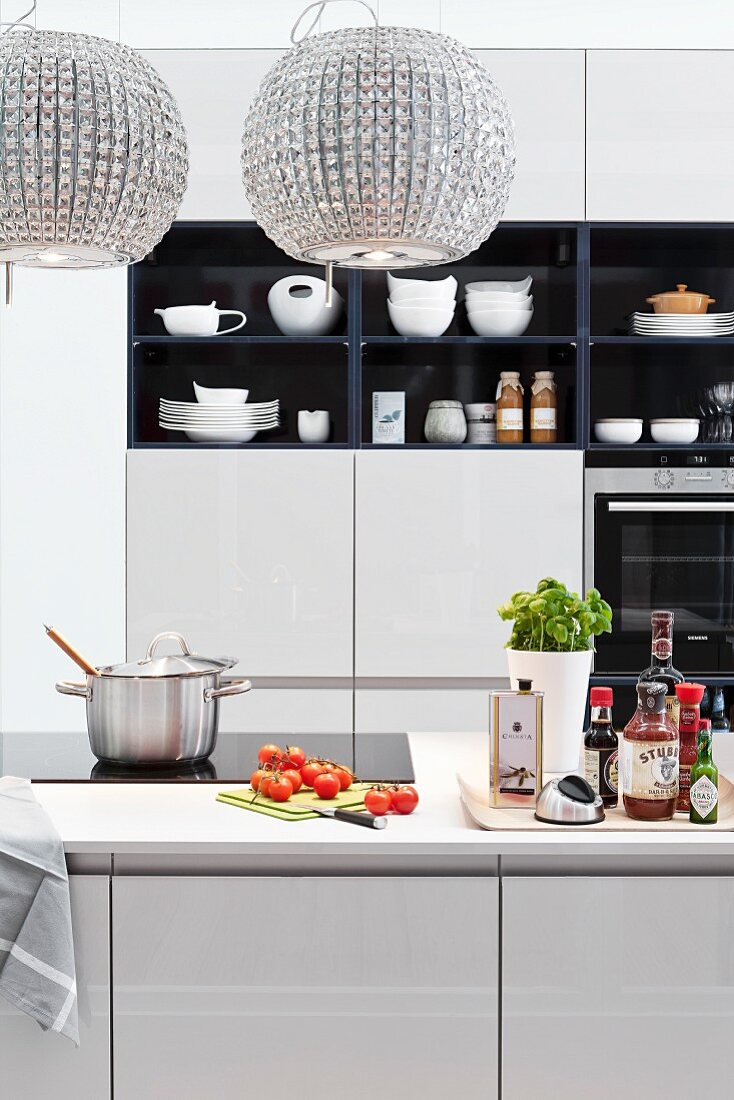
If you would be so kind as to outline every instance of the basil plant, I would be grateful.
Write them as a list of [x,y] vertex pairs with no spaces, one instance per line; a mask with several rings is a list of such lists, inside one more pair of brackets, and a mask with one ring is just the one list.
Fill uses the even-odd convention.
[[502,620],[514,622],[512,633],[505,647],[517,650],[556,652],[561,653],[594,650],[594,637],[612,631],[612,610],[596,588],[589,589],[584,600],[553,578],[545,578],[538,583],[536,592],[515,592],[509,601],[497,609]]

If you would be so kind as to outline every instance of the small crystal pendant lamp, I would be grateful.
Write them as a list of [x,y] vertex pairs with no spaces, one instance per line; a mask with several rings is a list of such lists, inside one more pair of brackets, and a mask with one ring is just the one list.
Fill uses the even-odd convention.
[[0,38],[0,262],[6,263],[8,303],[10,299],[12,265],[71,268],[107,267],[139,261],[158,243],[176,217],[186,185],[188,161],[185,133],[176,101],[154,68],[133,49],[105,39],[80,34],[38,30],[23,21],[35,11],[36,4]]
[[[290,33],[294,46],[269,71],[245,120],[241,160],[244,187],[256,220],[276,244],[296,260],[326,265],[329,285],[332,265],[373,269],[405,268],[454,262],[477,248],[494,230],[506,206],[515,166],[514,128],[508,105],[487,71],[464,46],[449,37],[424,30],[379,26],[373,8],[361,0],[376,22],[374,27],[344,29],[309,37],[329,0],[320,0],[306,8]],[[306,13],[315,9],[313,21],[299,40],[297,30]]]

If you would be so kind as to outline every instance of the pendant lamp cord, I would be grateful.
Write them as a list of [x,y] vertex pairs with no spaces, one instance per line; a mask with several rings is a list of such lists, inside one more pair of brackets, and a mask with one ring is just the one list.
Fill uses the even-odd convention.
[[36,30],[34,24],[26,23],[25,20],[35,13],[37,6],[37,0],[34,0],[32,6],[22,15],[16,20],[11,22],[7,21],[0,21],[0,27],[5,27],[11,29],[18,27],[34,31]]
[[[290,33],[290,41],[296,46],[303,41],[313,32],[327,5],[332,3],[347,2],[357,3],[368,10],[377,28],[380,23],[373,7],[365,0],[316,0],[316,2],[309,4],[301,13],[294,24]],[[308,27],[301,35],[297,36],[298,29],[306,15],[312,11],[316,11]]]

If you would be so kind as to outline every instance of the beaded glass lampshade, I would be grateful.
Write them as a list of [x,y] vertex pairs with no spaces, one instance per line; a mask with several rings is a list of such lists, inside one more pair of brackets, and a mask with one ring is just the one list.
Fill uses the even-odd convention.
[[0,38],[0,261],[30,266],[97,267],[135,262],[147,254],[168,229],[176,215],[185,189],[188,165],[185,133],[176,102],[155,69],[132,49],[107,40],[78,34],[16,28]]
[[267,74],[244,124],[242,157],[243,183],[256,220],[280,248],[298,260],[355,267],[392,268],[446,263],[470,253],[493,231],[505,208],[514,171],[514,129],[508,105],[483,65],[459,42],[438,33],[398,27],[344,29],[307,38],[283,56]]

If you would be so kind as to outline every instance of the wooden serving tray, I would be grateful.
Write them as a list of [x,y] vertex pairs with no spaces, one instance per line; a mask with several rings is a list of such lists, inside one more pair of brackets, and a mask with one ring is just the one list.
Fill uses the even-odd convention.
[[649,831],[692,832],[734,831],[734,786],[727,777],[719,774],[719,803],[717,823],[710,825],[692,825],[685,814],[678,814],[671,820],[656,822],[635,821],[629,818],[621,805],[607,811],[603,822],[578,826],[552,824],[537,820],[534,815],[534,804],[530,807],[492,807],[488,805],[489,799],[488,785],[480,787],[470,783],[461,774],[457,774],[461,799],[473,821],[482,828],[488,830],[535,831],[608,831],[631,832]]

